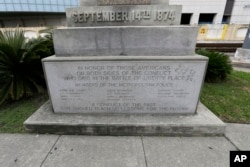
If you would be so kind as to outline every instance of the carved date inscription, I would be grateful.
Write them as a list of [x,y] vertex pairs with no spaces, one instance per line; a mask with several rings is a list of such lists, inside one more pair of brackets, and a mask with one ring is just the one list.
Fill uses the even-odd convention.
[[105,6],[87,7],[71,8],[66,10],[67,22],[68,26],[89,26],[117,25],[156,25],[154,24],[161,25],[176,25],[180,24],[181,12],[181,6],[174,6],[176,5],[170,6],[148,5],[144,5],[128,6],[130,5],[121,6]]
[[135,10],[130,12],[126,11],[109,11],[87,12],[74,10],[71,16],[74,22],[77,23],[95,22],[119,22],[124,21],[129,22],[145,20],[164,21],[169,21],[167,20],[174,21],[175,19],[175,11],[161,10],[154,11],[146,10]]

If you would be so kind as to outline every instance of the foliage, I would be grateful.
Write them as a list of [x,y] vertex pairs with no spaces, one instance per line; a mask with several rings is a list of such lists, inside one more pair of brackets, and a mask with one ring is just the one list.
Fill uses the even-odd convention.
[[231,64],[228,56],[222,53],[213,51],[209,51],[204,49],[201,49],[197,51],[197,55],[198,54],[205,56],[209,58],[205,80],[207,82],[218,82],[225,81],[232,70],[232,66]]
[[250,74],[243,72],[233,71],[231,75],[229,75],[227,81],[220,83],[206,83],[204,84],[201,96],[201,102],[205,104],[208,108],[218,116],[225,122],[240,123],[250,123],[250,102],[249,104],[250,98]]
[[54,28],[52,27],[47,27],[47,28],[41,30],[39,31],[40,35],[41,33],[52,34],[52,32]]
[[24,121],[31,115],[47,100],[48,100],[48,95],[46,94],[40,94],[32,97],[26,98],[15,102],[7,103],[3,104],[5,105],[0,106],[0,133],[24,133],[25,131],[23,124]]
[[23,97],[31,96],[35,93],[44,91],[45,86],[45,82],[42,68],[41,59],[48,56],[52,55],[54,51],[53,46],[52,38],[40,38],[28,40],[24,38],[24,31],[19,30],[12,31],[9,30],[5,31],[0,31],[0,94],[0,104],[2,104],[5,100],[9,99],[14,100],[18,100]]

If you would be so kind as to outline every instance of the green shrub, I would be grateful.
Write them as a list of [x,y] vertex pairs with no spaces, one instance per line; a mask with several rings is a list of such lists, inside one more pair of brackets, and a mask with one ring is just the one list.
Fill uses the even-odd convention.
[[31,96],[35,93],[38,93],[44,91],[45,85],[45,81],[42,68],[41,59],[48,56],[52,55],[54,51],[52,39],[46,38],[41,38],[29,40],[25,39],[23,31],[19,30],[14,31],[0,31],[0,94],[0,104],[2,104],[5,100],[9,99],[14,100],[18,100],[23,97]]
[[222,53],[213,51],[208,51],[204,49],[201,49],[197,51],[197,55],[198,54],[208,57],[209,59],[206,75],[205,80],[207,82],[220,82],[226,80],[227,76],[231,73],[232,69],[232,66],[228,56]]

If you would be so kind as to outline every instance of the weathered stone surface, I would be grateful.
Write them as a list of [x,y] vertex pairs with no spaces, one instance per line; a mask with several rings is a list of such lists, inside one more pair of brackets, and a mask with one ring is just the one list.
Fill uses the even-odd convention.
[[97,0],[97,5],[149,5],[151,4],[151,0]]
[[[121,5],[126,5],[124,4],[128,5],[133,4],[131,5],[140,4],[162,4],[166,5],[169,4],[169,0],[84,0],[80,0],[80,6],[96,6],[98,4],[100,5],[105,3],[105,5],[112,4],[117,3],[115,2],[118,1],[120,2],[117,2],[118,3]],[[101,2],[106,1],[103,3]]]
[[198,103],[201,86],[203,82],[203,78],[206,68],[207,58],[200,56],[174,56],[168,57],[164,56],[158,57],[154,56],[150,57],[136,57],[130,56],[108,57],[76,57],[73,59],[70,57],[50,57],[43,60],[44,67],[48,83],[48,86],[53,106],[54,112],[59,113],[131,113],[190,114],[195,114],[196,108]]
[[155,56],[159,55],[174,56],[181,56],[194,55],[196,43],[196,39],[198,31],[198,27],[172,26],[151,26],[129,27],[117,26],[119,27],[96,27],[74,28],[66,28],[58,29],[54,30],[53,35],[54,44],[55,52],[57,57],[64,56],[115,56],[122,55],[145,56]]
[[234,60],[243,62],[247,62],[250,63],[250,49],[238,48],[235,54]]
[[249,49],[250,51],[250,24],[249,26],[244,42],[242,48],[247,49]]
[[239,67],[249,68],[250,66],[250,49],[238,48],[236,52],[234,58],[233,56],[232,62],[234,66]]
[[31,116],[24,123],[27,132],[38,133],[70,134],[94,135],[129,136],[163,136],[218,136],[222,136],[225,131],[225,124],[203,105],[201,104],[198,105],[197,114],[193,115],[179,116],[181,115],[155,115],[145,114],[141,115],[131,114],[118,114],[114,115],[110,114],[88,114],[90,115],[82,114],[56,114],[53,112],[51,104],[47,102]]
[[97,4],[97,0],[80,0],[80,6],[96,6]]
[[101,26],[155,26],[159,25],[163,26],[170,25],[180,25],[181,13],[181,6],[179,5],[163,6],[165,5],[138,5],[132,6],[127,5],[123,6],[104,6],[86,7],[70,8],[66,9],[67,27],[78,27]]

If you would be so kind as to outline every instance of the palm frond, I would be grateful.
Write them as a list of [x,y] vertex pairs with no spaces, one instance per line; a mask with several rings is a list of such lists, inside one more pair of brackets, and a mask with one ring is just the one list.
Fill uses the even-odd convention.
[[16,51],[13,47],[8,44],[4,43],[0,43],[0,63],[8,65],[13,65],[19,62],[20,60],[20,56],[18,55],[18,51]]
[[0,84],[1,87],[0,92],[0,104],[2,104],[8,97],[10,89],[10,84],[11,86],[10,82],[11,84],[11,80],[8,81],[3,84]]
[[9,30],[1,31],[0,34],[0,42],[3,43],[4,43],[14,48],[12,49],[16,51],[16,52],[20,49],[24,47],[25,43],[25,41],[24,32],[22,30],[18,29],[14,31]]
[[9,98],[13,100],[18,100],[23,97],[32,95],[33,93],[42,92],[46,86],[42,68],[41,59],[48,56],[52,55],[54,51],[53,43],[52,39],[46,38],[40,38],[28,41],[25,40],[24,33],[20,30],[13,31],[0,31],[0,84],[1,88],[0,93],[0,106],[5,99]]

